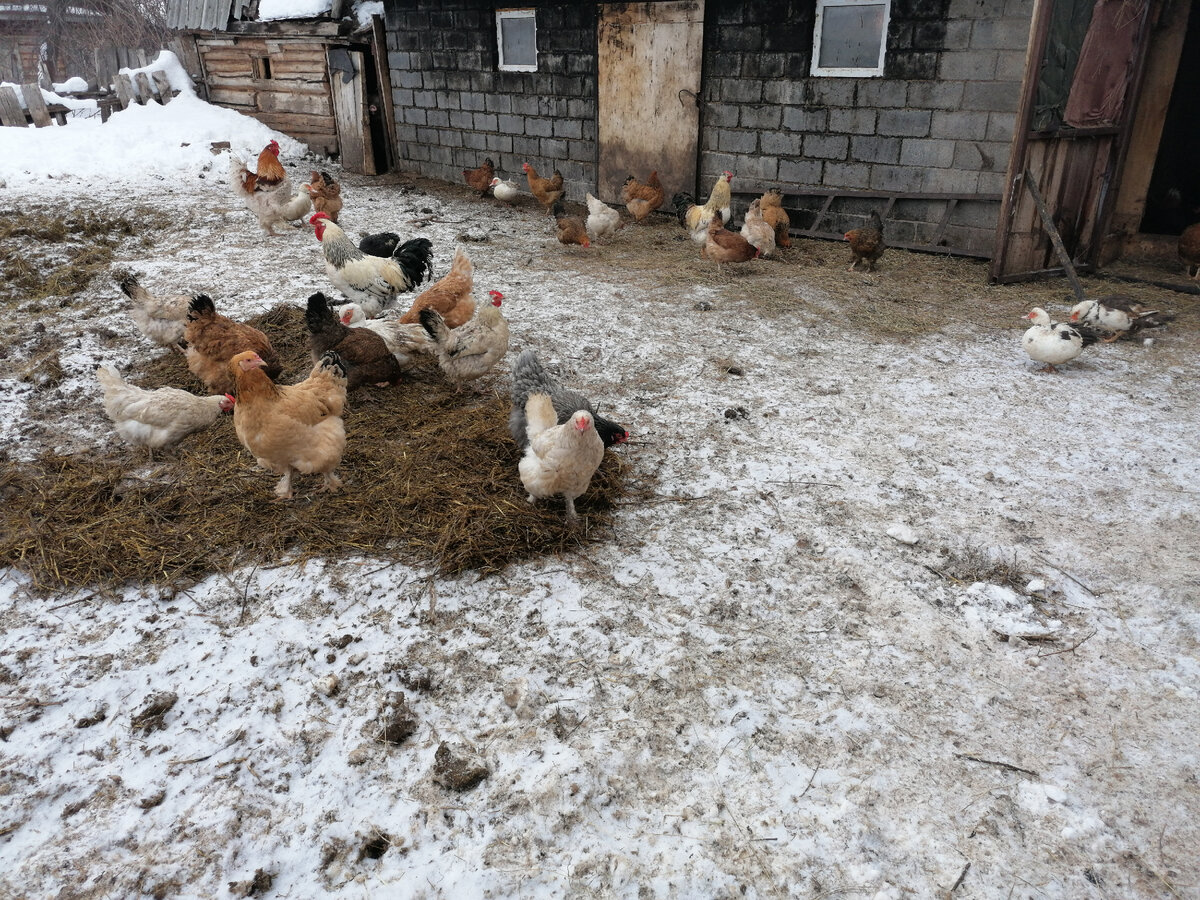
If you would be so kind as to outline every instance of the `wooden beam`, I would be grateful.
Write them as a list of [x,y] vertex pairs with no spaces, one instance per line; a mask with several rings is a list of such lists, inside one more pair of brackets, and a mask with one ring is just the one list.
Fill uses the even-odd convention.
[[15,90],[10,86],[0,87],[0,125],[25,128],[28,124],[25,113],[21,106]]
[[1075,268],[1055,225],[1053,219],[1030,171],[1026,169],[1023,174],[1025,185],[1031,194],[1041,217],[1043,226],[1047,232],[1065,274],[1079,302],[1087,299],[1084,289],[1076,274]]
[[122,109],[128,108],[133,99],[134,92],[132,82],[128,74],[122,73],[116,76],[115,83],[116,93]]
[[22,93],[24,97],[26,106],[35,126],[39,128],[52,125],[52,121],[39,85],[33,83],[22,85]]
[[173,97],[173,91],[168,78],[164,72],[160,70],[156,70],[152,74],[153,81],[158,90],[159,102],[164,105],[168,104]]

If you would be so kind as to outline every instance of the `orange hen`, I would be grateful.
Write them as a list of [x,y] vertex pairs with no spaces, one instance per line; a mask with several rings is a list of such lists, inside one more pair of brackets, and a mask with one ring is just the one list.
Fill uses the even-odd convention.
[[624,183],[622,197],[626,204],[626,208],[633,217],[635,222],[640,223],[661,206],[665,198],[665,192],[659,180],[657,171],[652,171],[646,183],[639,182],[634,175],[630,175]]
[[886,247],[884,238],[882,221],[877,211],[872,211],[870,225],[849,231],[844,234],[844,238],[850,245],[852,253],[852,261],[847,271],[853,271],[857,269],[860,262],[865,263],[866,271],[873,271],[876,262],[882,255]]
[[555,170],[551,178],[540,177],[534,167],[526,162],[522,167],[526,175],[531,193],[540,204],[549,211],[564,195],[564,186],[563,177],[559,171]]
[[455,252],[450,270],[443,278],[433,284],[416,298],[411,307],[399,320],[403,325],[419,323],[421,309],[435,309],[442,317],[449,328],[456,328],[470,320],[475,312],[475,303],[471,295],[473,288],[473,263],[460,246]]
[[474,169],[466,169],[462,170],[463,177],[468,186],[479,192],[480,196],[486,196],[490,189],[492,180],[495,176],[494,163],[490,158],[485,158],[483,164]]

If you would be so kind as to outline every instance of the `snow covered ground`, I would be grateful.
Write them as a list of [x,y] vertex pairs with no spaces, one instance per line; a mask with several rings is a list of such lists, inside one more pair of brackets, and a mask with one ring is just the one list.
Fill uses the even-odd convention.
[[[656,478],[657,502],[620,508],[610,540],[489,575],[441,579],[382,558],[234,571],[173,594],[133,585],[117,599],[82,591],[41,598],[15,570],[0,579],[0,897],[770,897],[1143,898],[1200,896],[1200,787],[1197,783],[1200,369],[1194,325],[1089,350],[1059,376],[1040,375],[1018,346],[1027,287],[987,288],[982,264],[955,264],[979,275],[972,295],[945,302],[1010,304],[1011,329],[961,320],[905,342],[853,328],[805,270],[846,266],[845,249],[803,241],[780,261],[751,262],[750,273],[716,279],[670,221],[622,232],[594,256],[558,245],[532,202],[508,210],[452,184],[344,176],[347,229],[429,236],[443,273],[460,234],[475,231],[476,288],[503,290],[514,353],[529,345],[633,432],[631,477]],[[149,254],[127,246],[119,260],[158,291],[207,290],[239,318],[326,287],[318,245],[306,229],[271,240],[229,194],[219,140],[251,159],[272,134],[256,122],[183,95],[172,102],[42,130],[0,129],[2,208],[157,209],[171,224]],[[48,325],[66,333],[57,402],[78,412],[51,423],[36,386],[16,375],[29,361],[27,328],[8,335],[0,370],[0,430],[10,457],[97,444],[123,452],[99,406],[92,371],[100,361],[124,366],[153,350],[132,327],[116,287],[101,278]],[[655,239],[678,274],[669,286],[622,269],[622,250]],[[905,292],[903,254],[890,250],[873,276],[845,273],[846,285]],[[768,285],[796,305],[764,313],[752,301]],[[278,134],[293,174],[317,165]],[[415,731],[395,746],[375,738],[407,717]],[[447,785],[481,765],[487,777],[462,792]],[[143,715],[157,694],[177,698],[161,715]]]

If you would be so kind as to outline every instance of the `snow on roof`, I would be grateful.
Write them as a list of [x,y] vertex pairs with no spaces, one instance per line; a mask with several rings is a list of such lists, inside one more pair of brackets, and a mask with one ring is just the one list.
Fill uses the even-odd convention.
[[314,18],[330,12],[332,4],[330,0],[261,0],[259,5],[258,20],[264,21],[305,18]]

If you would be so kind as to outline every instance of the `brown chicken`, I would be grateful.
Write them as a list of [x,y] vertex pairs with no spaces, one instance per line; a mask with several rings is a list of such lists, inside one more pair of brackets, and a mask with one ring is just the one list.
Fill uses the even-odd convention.
[[791,248],[790,230],[790,219],[787,213],[782,207],[782,192],[775,187],[765,192],[760,199],[760,207],[764,221],[774,229],[777,247],[786,248]]
[[559,171],[555,170],[551,178],[544,178],[539,176],[535,168],[526,162],[522,166],[527,178],[531,193],[540,204],[547,210],[552,210],[554,204],[562,198],[564,193],[563,177]]
[[450,270],[443,278],[433,284],[417,297],[410,308],[399,320],[402,324],[418,324],[421,309],[433,309],[440,313],[448,327],[457,328],[471,319],[475,311],[475,303],[471,295],[473,288],[473,263],[460,246],[455,252]]
[[235,380],[229,365],[234,356],[245,351],[254,351],[261,356],[266,374],[271,378],[278,377],[282,370],[279,358],[267,337],[254,327],[236,322],[217,313],[212,299],[205,294],[198,294],[191,300],[184,335],[187,364],[190,371],[215,393],[231,393],[235,387]]
[[1200,280],[1200,223],[1196,223],[1184,229],[1179,238],[1177,249],[1178,254],[1186,269],[1187,274],[1194,279]]
[[883,230],[883,223],[877,211],[871,211],[871,225],[845,232],[844,238],[850,245],[852,253],[852,261],[847,271],[856,271],[860,262],[866,263],[866,271],[873,271],[876,262],[882,255],[886,247]]
[[485,158],[483,164],[474,169],[466,169],[462,170],[463,177],[468,186],[479,192],[480,196],[486,196],[491,188],[492,181],[495,176],[494,163],[490,158]]
[[560,201],[556,201],[552,208],[552,214],[555,221],[556,235],[559,242],[565,244],[577,244],[586,248],[590,247],[590,243],[585,222],[581,217],[568,215],[564,206]]
[[247,171],[240,173],[242,184],[246,192],[252,192],[256,190],[271,190],[281,185],[287,178],[286,172],[279,160],[280,146],[275,140],[271,140],[258,156],[255,174]]
[[752,244],[739,234],[729,231],[723,227],[721,214],[716,212],[708,226],[705,244],[701,251],[701,256],[716,261],[718,272],[722,263],[739,263],[748,261],[758,256],[758,250]]
[[311,199],[314,212],[323,212],[327,214],[330,220],[336,223],[343,204],[341,196],[341,185],[326,173],[313,170],[310,183],[303,186]]
[[657,171],[652,171],[646,183],[641,183],[632,175],[628,176],[624,184],[622,198],[625,202],[627,209],[637,223],[641,223],[653,212],[661,206],[665,198],[665,192],[659,180]]
[[324,475],[322,490],[336,491],[342,483],[335,473],[344,452],[346,440],[342,414],[346,398],[346,379],[343,364],[335,352],[326,353],[318,362],[307,379],[294,385],[276,385],[264,370],[264,361],[256,352],[250,351],[235,355],[228,367],[236,382],[238,399],[234,409],[234,425],[238,439],[255,457],[259,465],[282,476],[275,489],[276,496],[282,501],[293,497],[292,480],[296,473]]
[[398,383],[402,375],[400,365],[381,335],[369,329],[347,327],[337,316],[323,293],[317,291],[308,298],[305,319],[308,330],[311,355],[315,364],[328,351],[334,350],[341,359],[346,372],[347,388],[352,389],[362,384]]

